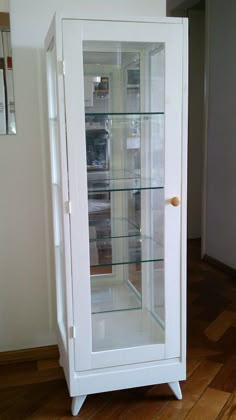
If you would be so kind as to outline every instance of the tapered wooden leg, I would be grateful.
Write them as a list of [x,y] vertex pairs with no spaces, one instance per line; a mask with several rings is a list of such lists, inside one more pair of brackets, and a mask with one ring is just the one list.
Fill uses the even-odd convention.
[[79,413],[81,407],[86,398],[87,395],[82,395],[84,396],[77,396],[72,398],[72,415],[75,416]]
[[174,382],[172,382],[168,383],[169,386],[175,395],[177,399],[181,400],[182,398],[182,394],[180,386],[178,381]]

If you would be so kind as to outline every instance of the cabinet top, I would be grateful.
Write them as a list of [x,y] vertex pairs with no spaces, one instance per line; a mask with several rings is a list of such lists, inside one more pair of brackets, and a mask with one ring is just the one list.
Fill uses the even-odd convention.
[[55,15],[56,20],[60,20],[64,19],[69,20],[80,20],[99,21],[103,21],[126,22],[149,23],[178,24],[182,24],[183,22],[188,20],[188,18],[177,17],[172,17],[150,16],[113,16],[107,15],[103,13],[101,14],[97,13],[93,15],[94,14],[77,13],[73,14],[73,12],[67,10],[63,12],[56,12]]

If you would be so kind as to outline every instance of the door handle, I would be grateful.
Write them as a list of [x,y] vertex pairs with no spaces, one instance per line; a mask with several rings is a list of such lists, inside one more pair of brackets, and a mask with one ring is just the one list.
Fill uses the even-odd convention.
[[172,197],[170,200],[170,204],[175,207],[179,206],[180,202],[180,198],[176,196]]

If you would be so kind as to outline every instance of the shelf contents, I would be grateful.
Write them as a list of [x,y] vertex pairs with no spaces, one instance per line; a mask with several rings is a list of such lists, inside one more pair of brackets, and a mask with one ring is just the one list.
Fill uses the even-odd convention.
[[108,141],[109,137],[108,132],[104,129],[91,129],[86,131],[86,141],[87,163],[87,170],[101,170],[108,169]]

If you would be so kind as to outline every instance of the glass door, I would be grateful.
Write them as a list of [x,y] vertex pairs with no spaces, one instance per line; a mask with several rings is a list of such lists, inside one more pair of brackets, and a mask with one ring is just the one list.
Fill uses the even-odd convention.
[[[68,149],[71,141],[76,142],[81,164],[80,179],[70,179],[78,197],[78,207],[71,225],[72,231],[77,228],[77,251],[80,247],[80,233],[85,230],[89,237],[82,245],[88,249],[87,255],[89,268],[82,278],[74,279],[74,316],[82,330],[87,327],[84,337],[84,351],[88,353],[87,366],[101,367],[161,359],[180,356],[179,332],[180,328],[180,208],[172,209],[167,199],[174,195],[181,195],[181,96],[182,82],[181,25],[160,25],[151,23],[85,22],[64,22],[65,82],[66,99],[69,104],[71,92],[68,80],[82,84],[83,92],[74,104],[73,141],[68,134]],[[89,294],[90,300],[86,308],[79,300],[83,293]],[[81,266],[87,262],[74,253],[75,263]],[[74,50],[73,57],[66,51],[72,40],[73,33]],[[72,158],[75,164],[80,165],[75,153]],[[88,205],[81,207],[79,201],[84,199]],[[85,369],[78,359],[78,369]],[[79,134],[78,126],[84,130],[84,135]],[[72,94],[76,97],[75,87]]]
[[57,94],[57,81],[56,77],[57,71],[56,47],[53,41],[46,53],[48,96],[48,110],[49,132],[51,163],[51,183],[52,195],[54,239],[54,252],[57,298],[57,319],[60,336],[65,349],[67,348],[67,329],[66,304],[65,261],[65,247],[63,231],[63,210],[62,212],[63,194],[62,189],[60,143],[58,128],[58,108],[57,103],[58,99]]

